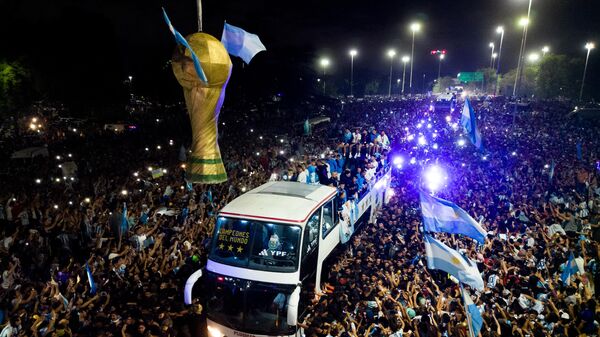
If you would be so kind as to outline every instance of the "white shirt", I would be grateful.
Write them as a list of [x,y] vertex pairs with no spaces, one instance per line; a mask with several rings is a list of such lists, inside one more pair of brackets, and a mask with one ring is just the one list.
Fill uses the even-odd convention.
[[[7,270],[5,270],[2,275],[3,280],[2,284],[2,288],[7,289],[11,288],[14,282],[14,279],[12,273]],[[2,335],[0,335],[0,337],[2,337]]]
[[380,136],[381,138],[381,142],[384,147],[388,147],[390,144],[390,143],[389,139],[387,135]]
[[18,330],[14,328],[9,324],[5,326],[0,333],[0,337],[10,337],[17,336]]
[[29,225],[29,215],[27,211],[25,210],[24,210],[17,216],[20,218],[21,222],[22,225],[27,226]]
[[164,193],[163,196],[170,197],[173,192],[173,190],[171,186],[169,184],[166,188]]
[[306,170],[301,172],[300,172],[298,176],[297,181],[301,183],[307,183],[307,176],[308,172]]

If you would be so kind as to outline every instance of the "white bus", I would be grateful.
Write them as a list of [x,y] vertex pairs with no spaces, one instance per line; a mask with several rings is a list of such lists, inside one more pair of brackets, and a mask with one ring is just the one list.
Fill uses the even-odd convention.
[[240,196],[224,207],[218,215],[213,235],[210,252],[204,277],[208,336],[212,337],[255,336],[300,336],[297,324],[307,313],[307,309],[328,270],[323,267],[333,260],[336,254],[331,254],[338,245],[346,242],[364,221],[374,221],[377,211],[389,198],[390,170],[373,180],[368,191],[358,201],[346,203],[345,212],[338,212],[337,189],[322,185],[311,185],[294,182],[269,182]]

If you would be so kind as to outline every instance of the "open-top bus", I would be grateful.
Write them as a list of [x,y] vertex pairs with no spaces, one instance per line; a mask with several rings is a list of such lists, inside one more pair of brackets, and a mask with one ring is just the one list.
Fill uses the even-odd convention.
[[297,325],[320,286],[323,275],[327,275],[323,265],[335,257],[332,253],[337,246],[348,241],[360,224],[366,221],[374,221],[377,211],[389,197],[390,172],[374,177],[369,189],[358,200],[346,202],[343,207],[344,211],[338,212],[337,189],[322,185],[311,185],[293,182],[269,182],[240,196],[224,207],[218,215],[213,235],[209,257],[206,267],[205,284],[206,308],[208,336],[213,337],[254,336],[296,336],[300,333]]

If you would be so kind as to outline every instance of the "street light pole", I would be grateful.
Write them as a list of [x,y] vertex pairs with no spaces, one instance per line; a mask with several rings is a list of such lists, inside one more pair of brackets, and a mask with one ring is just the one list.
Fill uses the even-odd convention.
[[354,58],[357,54],[357,52],[355,49],[351,49],[349,53],[351,57],[351,64],[350,83],[350,96],[353,96],[353,62]]
[[321,65],[323,69],[323,94],[325,94],[326,84],[325,77],[326,73],[326,69],[330,62],[329,59],[325,58],[322,58],[320,62]]
[[491,48],[490,61],[490,68],[493,68],[493,58],[494,50],[495,46],[493,42],[490,42],[489,47]]
[[519,55],[516,73],[515,76],[515,80],[513,88],[513,96],[516,96],[517,90],[517,85],[520,79],[521,68],[523,56],[524,49],[525,35],[526,37],[527,27],[529,22],[529,18],[521,18],[519,23],[523,26],[523,31],[522,38]]
[[497,61],[496,74],[500,73],[499,72],[500,62],[502,48],[504,35],[504,30],[502,26],[499,26],[496,31],[501,34],[499,47]]
[[502,48],[504,35],[504,30],[503,26],[498,26],[496,30],[497,33],[501,34],[499,47],[497,60],[496,71],[496,81],[494,93],[498,95],[499,75],[500,61]]
[[523,67],[524,63],[522,59],[524,58],[524,53],[526,49],[527,36],[528,30],[528,26],[530,21],[530,17],[532,4],[532,0],[529,0],[527,16],[525,21],[521,21],[524,27],[523,34],[522,43],[519,62],[521,64],[521,68],[517,67],[517,78],[515,82],[515,86],[513,96],[517,91],[517,85],[520,87],[523,71]]
[[405,80],[406,65],[410,58],[408,56],[404,56],[402,57],[403,67],[402,86],[402,93],[404,96]]
[[579,101],[583,100],[582,99],[584,84],[585,79],[586,75],[589,57],[591,50],[595,48],[595,47],[594,43],[588,42],[587,44],[586,42],[585,48],[587,49],[587,53],[586,58],[584,69],[582,80],[579,97]]
[[413,69],[414,51],[415,37],[415,33],[420,30],[420,24],[416,22],[415,22],[410,25],[410,28],[412,32],[412,45],[411,49],[410,66],[410,71],[409,88],[412,95],[412,89]]
[[389,80],[388,97],[391,97],[391,87],[392,81],[393,63],[394,57],[396,54],[396,52],[392,49],[390,49],[387,54],[390,58],[390,69]]
[[445,55],[444,54],[440,54],[439,58],[438,73],[437,80],[438,78],[438,84],[440,80],[441,67],[442,61],[445,57]]

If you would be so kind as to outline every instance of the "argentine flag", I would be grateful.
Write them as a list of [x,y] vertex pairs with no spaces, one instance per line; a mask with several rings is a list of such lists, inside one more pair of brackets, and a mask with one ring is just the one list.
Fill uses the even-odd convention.
[[168,26],[170,31],[174,35],[176,42],[182,45],[189,50],[192,59],[194,64],[194,66],[198,76],[202,82],[207,83],[208,81],[197,56],[191,47],[183,36],[176,30],[175,30],[168,17],[163,7],[163,13],[164,19]]
[[483,326],[483,321],[481,313],[475,304],[474,304],[468,291],[463,289],[461,285],[461,288],[465,305],[465,310],[467,315],[468,321],[472,329],[473,336],[478,336],[482,326]]
[[461,282],[470,286],[475,289],[482,291],[484,288],[484,282],[480,273],[475,263],[469,259],[463,256],[455,250],[450,248],[441,242],[427,234],[424,234],[425,247],[427,258],[427,267],[430,269],[438,269],[446,272],[458,279]]
[[485,243],[486,232],[478,222],[474,220],[471,216],[462,209],[453,203],[449,201],[429,195],[420,190],[420,200],[424,230],[430,232],[443,232],[453,234],[461,234],[472,238],[481,244]]
[[570,279],[570,276],[576,274],[578,271],[578,267],[575,261],[573,253],[571,252],[568,260],[564,267],[561,277],[563,284],[568,284]]
[[467,135],[473,144],[478,150],[482,151],[483,149],[481,134],[477,126],[474,110],[468,98],[465,98],[465,100],[462,111],[461,118],[460,122],[464,129]]
[[225,23],[224,26],[221,41],[229,54],[242,58],[247,65],[255,55],[261,51],[267,50],[266,48],[262,43],[257,35],[249,33],[238,27]]
[[97,290],[96,285],[93,278],[92,273],[91,271],[88,263],[86,263],[86,273],[90,287],[90,294],[95,294]]

